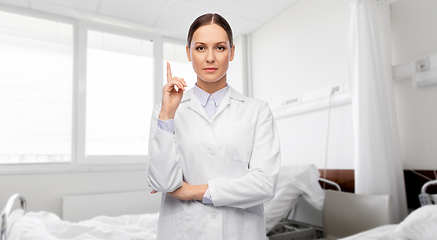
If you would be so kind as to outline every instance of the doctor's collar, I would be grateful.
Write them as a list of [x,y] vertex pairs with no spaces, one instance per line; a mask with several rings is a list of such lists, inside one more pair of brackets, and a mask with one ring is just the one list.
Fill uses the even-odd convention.
[[193,89],[193,93],[198,99],[202,106],[205,107],[209,100],[210,102],[211,100],[211,95],[213,99],[216,107],[217,106],[218,107],[225,96],[229,90],[229,85],[211,94],[198,87],[197,85],[197,83]]
[[[222,89],[227,89],[226,92],[226,94],[224,94],[223,99],[229,94],[231,99],[237,100],[241,102],[244,102],[247,97],[241,94],[237,91],[234,89],[228,84],[227,87],[226,87]],[[198,86],[196,86],[190,89],[185,92],[181,101],[181,103],[184,102],[191,100],[192,96],[194,96],[194,94],[195,88]],[[202,103],[199,98],[199,102],[201,102],[201,104],[205,104],[206,102],[206,101]],[[209,93],[205,93],[208,94],[209,97]]]

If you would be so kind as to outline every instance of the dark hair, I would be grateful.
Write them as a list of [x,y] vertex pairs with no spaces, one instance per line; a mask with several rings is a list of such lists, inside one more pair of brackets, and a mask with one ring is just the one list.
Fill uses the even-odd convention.
[[233,44],[233,37],[232,30],[228,22],[220,15],[216,13],[208,13],[198,17],[198,18],[194,20],[189,29],[187,39],[187,45],[189,49],[190,47],[194,32],[199,28],[206,25],[212,24],[216,24],[224,29],[227,33],[231,48]]

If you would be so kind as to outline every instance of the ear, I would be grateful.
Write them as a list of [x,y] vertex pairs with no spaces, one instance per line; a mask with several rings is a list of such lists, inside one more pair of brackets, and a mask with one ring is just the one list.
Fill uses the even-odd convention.
[[190,53],[190,50],[187,44],[186,48],[186,52],[188,61],[191,62],[192,61]]
[[233,61],[235,52],[235,45],[233,44],[232,46],[230,58],[230,61]]

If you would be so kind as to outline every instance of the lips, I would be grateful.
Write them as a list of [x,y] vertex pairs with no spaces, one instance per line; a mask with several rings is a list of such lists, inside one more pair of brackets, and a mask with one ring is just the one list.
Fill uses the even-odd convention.
[[214,67],[207,67],[209,68],[204,68],[205,71],[210,72],[214,72],[218,69]]

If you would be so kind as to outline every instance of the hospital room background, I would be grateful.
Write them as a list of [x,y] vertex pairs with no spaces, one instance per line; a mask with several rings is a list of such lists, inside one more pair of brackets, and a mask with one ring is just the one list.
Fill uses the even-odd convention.
[[[346,191],[353,191],[354,163],[354,131],[350,76],[349,31],[351,16],[350,0],[325,0],[223,1],[230,6],[245,4],[245,14],[232,13],[232,8],[216,9],[209,8],[211,1],[171,0],[153,2],[157,14],[167,11],[180,12],[190,9],[187,19],[192,19],[204,12],[217,11],[228,19],[235,32],[236,56],[229,69],[229,84],[246,95],[263,100],[269,103],[275,116],[280,135],[283,165],[315,164],[322,174],[327,169],[328,177],[346,184]],[[27,198],[29,211],[49,211],[61,216],[61,198],[65,196],[135,191],[149,191],[145,175],[148,126],[140,130],[143,137],[123,135],[125,139],[139,139],[135,144],[145,144],[142,150],[134,149],[124,156],[111,147],[116,142],[117,130],[107,135],[109,143],[105,145],[83,143],[84,139],[91,142],[99,136],[90,136],[91,132],[83,131],[85,122],[100,114],[109,119],[116,116],[119,125],[138,125],[134,118],[150,118],[152,103],[159,102],[162,84],[149,85],[143,97],[148,104],[136,104],[130,113],[118,100],[127,96],[128,87],[121,87],[116,91],[104,89],[121,86],[102,81],[84,86],[81,81],[83,70],[93,64],[91,56],[87,66],[81,65],[80,60],[87,57],[75,51],[71,54],[77,54],[77,69],[70,69],[77,95],[67,94],[70,99],[69,120],[62,116],[69,128],[65,136],[69,137],[67,151],[56,151],[66,147],[54,145],[51,158],[41,153],[31,153],[34,149],[31,145],[38,141],[38,129],[33,129],[23,121],[11,126],[0,126],[0,186],[0,205],[4,206],[11,195],[18,192]],[[418,88],[413,75],[396,75],[397,69],[425,58],[434,59],[437,53],[437,0],[399,0],[391,2],[391,56],[394,76],[393,85],[402,162],[404,174],[412,179],[421,179],[411,169],[433,178],[437,163],[437,84]],[[163,62],[168,60],[174,65],[174,74],[186,78],[194,77],[184,72],[189,66],[184,53],[184,31],[165,28],[150,29],[141,25],[142,13],[138,8],[148,8],[141,0],[124,1],[106,0],[82,1],[54,0],[0,0],[0,12],[52,19],[58,18],[78,25],[80,29],[74,32],[79,35],[88,30],[88,44],[80,45],[89,49],[89,54],[102,47],[103,41],[119,52],[136,51],[129,48],[129,37],[144,37],[141,53],[132,54],[157,57],[160,61],[153,69],[155,78],[163,79]],[[136,73],[125,72],[120,81],[125,85],[142,84],[128,79]],[[184,24],[187,28],[192,20],[182,21],[175,18],[160,20],[154,23],[169,21],[176,26]],[[16,131],[27,139],[9,141],[6,136],[12,137],[12,127],[24,130]],[[158,210],[159,203],[156,197],[151,195],[150,202],[144,202],[152,210]],[[273,14],[259,15],[253,13],[269,12],[266,2],[279,6]],[[116,10],[125,11],[127,4],[139,5],[132,13],[119,14]],[[408,203],[409,210],[419,207],[417,195]],[[93,99],[101,107],[86,103],[83,96],[84,88],[88,91],[87,100]],[[103,121],[90,126],[96,130],[111,126]],[[29,112],[29,119],[40,121],[38,113]],[[0,22],[1,31],[15,32]],[[51,127],[62,130],[60,126],[40,124],[36,127]],[[29,147],[30,151],[17,152],[18,148]],[[2,106],[0,120],[8,109]],[[18,67],[14,71],[26,71],[26,66]],[[86,114],[81,110],[82,106],[87,106]],[[430,68],[437,68],[433,59]],[[107,66],[100,71],[104,72],[112,66]],[[133,97],[132,101],[144,101]],[[49,112],[45,112],[49,118],[53,117]],[[65,135],[57,136],[64,141]],[[77,24],[76,19],[85,19]],[[124,112],[116,113],[114,108]],[[330,95],[333,88],[337,91]],[[48,81],[41,84],[52,84]]]

